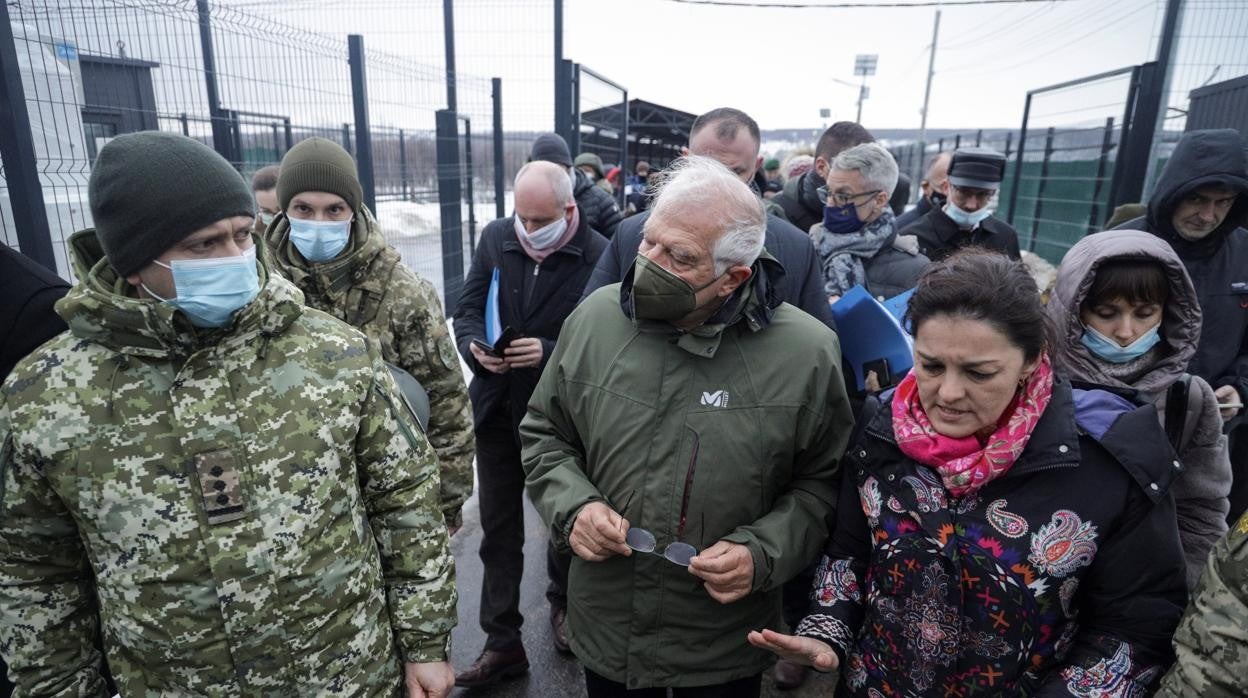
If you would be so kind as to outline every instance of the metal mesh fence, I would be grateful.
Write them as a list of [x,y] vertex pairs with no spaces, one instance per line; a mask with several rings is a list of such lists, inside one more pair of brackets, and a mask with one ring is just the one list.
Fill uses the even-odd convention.
[[[157,129],[182,133],[216,147],[247,179],[260,167],[278,163],[294,143],[313,135],[335,140],[355,156],[358,145],[346,32],[331,35],[250,13],[251,2],[222,5],[183,0],[37,0],[8,5],[57,266],[62,275],[71,275],[64,244],[70,233],[92,225],[87,199],[87,184],[94,156],[107,140],[128,132]],[[446,106],[445,73],[440,65],[378,49],[374,44],[397,46],[385,32],[376,43],[366,36],[365,65],[378,217],[385,232],[409,266],[442,287],[442,248],[436,159],[435,114]],[[454,76],[459,98],[464,231],[459,235],[468,253],[481,225],[494,216],[494,84],[461,71]],[[502,174],[507,185],[525,159],[533,132],[511,131],[505,139]],[[17,247],[6,178],[0,185],[0,231],[6,244]],[[440,24],[423,23],[420,46],[441,45]],[[538,109],[517,109],[521,118],[536,124]],[[315,26],[345,29],[317,13]],[[530,101],[519,88],[518,104]]]
[[1151,188],[1185,128],[1192,89],[1248,75],[1248,43],[1245,39],[1244,28],[1248,26],[1248,4],[1240,0],[1183,0],[1172,65],[1173,69],[1163,104],[1164,116],[1155,137],[1147,193]]

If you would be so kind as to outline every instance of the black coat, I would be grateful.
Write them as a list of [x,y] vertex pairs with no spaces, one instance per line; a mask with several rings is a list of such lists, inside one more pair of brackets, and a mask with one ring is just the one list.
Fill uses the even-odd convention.
[[856,443],[847,451],[835,530],[815,579],[811,610],[797,632],[829,642],[841,658],[842,693],[864,695],[890,681],[889,695],[1137,695],[1134,690],[1157,680],[1172,658],[1170,641],[1187,599],[1184,566],[1169,484],[1177,474],[1174,457],[1152,406],[1138,407],[1100,391],[1074,392],[1060,379],[1022,454],[1010,470],[968,497],[951,499],[935,471],[906,457],[896,443],[889,400],[873,413]]
[[[1181,140],[1159,178],[1146,215],[1119,225],[1116,229],[1143,230],[1161,237],[1173,247],[1186,268],[1195,286],[1202,313],[1202,330],[1196,353],[1187,371],[1203,378],[1216,388],[1226,385],[1234,385],[1243,400],[1248,401],[1248,231],[1241,227],[1248,213],[1248,179],[1242,140],[1233,130],[1191,132]],[[1174,209],[1183,198],[1196,189],[1216,181],[1240,192],[1237,200],[1219,228],[1200,241],[1188,241],[1178,235],[1171,223]]]
[[920,197],[914,208],[897,216],[894,226],[896,230],[901,231],[917,221],[932,209],[931,203],[924,197]]
[[[475,375],[468,388],[474,411],[474,423],[478,428],[499,409],[507,409],[516,428],[524,415],[528,401],[553,350],[564,321],[580,301],[582,290],[607,242],[601,235],[594,231],[582,212],[577,231],[569,243],[537,265],[528,257],[516,236],[513,216],[492,221],[483,230],[454,315],[453,324],[458,350]],[[503,328],[510,327],[524,336],[540,338],[543,350],[542,364],[536,368],[516,369],[500,375],[488,371],[477,362],[470,349],[472,339],[486,340],[484,313],[487,295],[494,268],[500,269],[499,309]],[[524,303],[526,277],[537,272],[531,280],[530,302]]]
[[594,184],[583,172],[573,169],[575,177],[574,196],[582,218],[587,219],[590,227],[608,239],[613,237],[623,217],[613,196]]
[[0,307],[0,381],[7,377],[15,364],[43,343],[66,330],[67,326],[53,310],[54,303],[65,295],[71,285],[52,272],[6,245],[0,245],[0,298],[4,299]]
[[961,247],[973,245],[1004,254],[1016,260],[1021,258],[1017,233],[1009,224],[991,215],[971,231],[964,231],[940,209],[933,209],[912,224],[898,231],[900,235],[912,235],[918,238],[921,252],[934,262],[942,260]]
[[[785,221],[773,216],[768,216],[764,247],[786,271],[781,278],[772,280],[778,300],[790,303],[818,319],[830,328],[836,329],[823,289],[823,278],[818,258],[810,238]],[[647,211],[625,219],[599,259],[583,293],[586,297],[599,288],[621,281],[635,259],[643,237],[642,227],[651,214]]]
[[817,173],[811,170],[786,183],[781,193],[770,200],[782,208],[789,222],[796,226],[800,231],[808,233],[814,224],[822,222],[824,205],[818,196],[817,191],[824,183]]

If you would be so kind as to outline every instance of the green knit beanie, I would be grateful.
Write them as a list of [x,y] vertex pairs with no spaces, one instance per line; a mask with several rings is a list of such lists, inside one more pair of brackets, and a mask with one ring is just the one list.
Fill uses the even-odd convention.
[[89,178],[88,197],[96,233],[109,263],[123,277],[137,272],[167,250],[198,230],[232,216],[255,216],[254,202],[246,181],[221,155],[197,140],[174,133],[147,131],[117,136],[100,149]]
[[324,138],[314,137],[300,142],[290,149],[282,160],[278,182],[278,192],[279,205],[283,211],[287,209],[292,198],[299,193],[313,191],[333,193],[343,198],[354,212],[360,211],[363,195],[355,162],[350,154],[338,144]]

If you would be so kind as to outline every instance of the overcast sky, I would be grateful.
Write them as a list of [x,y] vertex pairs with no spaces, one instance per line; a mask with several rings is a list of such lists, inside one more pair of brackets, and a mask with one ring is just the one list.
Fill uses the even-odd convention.
[[[878,54],[878,73],[868,79],[870,92],[861,121],[872,128],[918,128],[935,8],[801,9],[705,6],[662,0],[565,0],[565,55],[627,86],[631,96],[695,113],[719,106],[734,106],[749,112],[765,128],[815,128],[828,121],[855,118],[857,88],[836,81],[856,82],[852,67],[856,53]],[[1156,0],[1045,0],[1020,3],[945,7],[942,11],[928,126],[936,128],[1018,127],[1026,90],[1153,59],[1163,3]],[[478,76],[503,76],[508,129],[549,128],[552,110],[552,6],[550,0],[456,0],[458,70]],[[363,33],[369,47],[411,56],[441,68],[444,63],[440,0],[277,0],[263,4],[248,0],[226,0],[248,10],[328,33]],[[1125,79],[1039,104],[1039,111],[1096,122],[1121,111]],[[615,99],[610,91],[586,87],[583,110]],[[479,89],[460,100],[488,107],[488,94]],[[819,118],[820,107],[832,110],[830,120]]]

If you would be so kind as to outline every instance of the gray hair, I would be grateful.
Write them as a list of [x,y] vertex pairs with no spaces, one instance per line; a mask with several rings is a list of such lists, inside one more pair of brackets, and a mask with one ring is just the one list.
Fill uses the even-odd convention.
[[529,175],[541,177],[550,185],[557,205],[562,208],[574,202],[572,180],[569,176],[568,169],[558,164],[545,161],[531,161],[520,168],[513,181],[513,189],[518,186],[522,179]]
[[674,161],[662,172],[660,180],[654,189],[656,195],[650,220],[658,218],[673,220],[688,216],[704,216],[710,213],[716,216],[715,226],[722,231],[712,248],[716,275],[722,274],[732,265],[752,266],[762,252],[766,228],[766,215],[760,198],[732,172],[713,158],[699,156],[685,156]]
[[858,171],[869,186],[883,191],[891,197],[899,179],[899,171],[895,160],[889,151],[877,143],[864,143],[845,150],[838,154],[831,164],[833,169],[844,171]]

